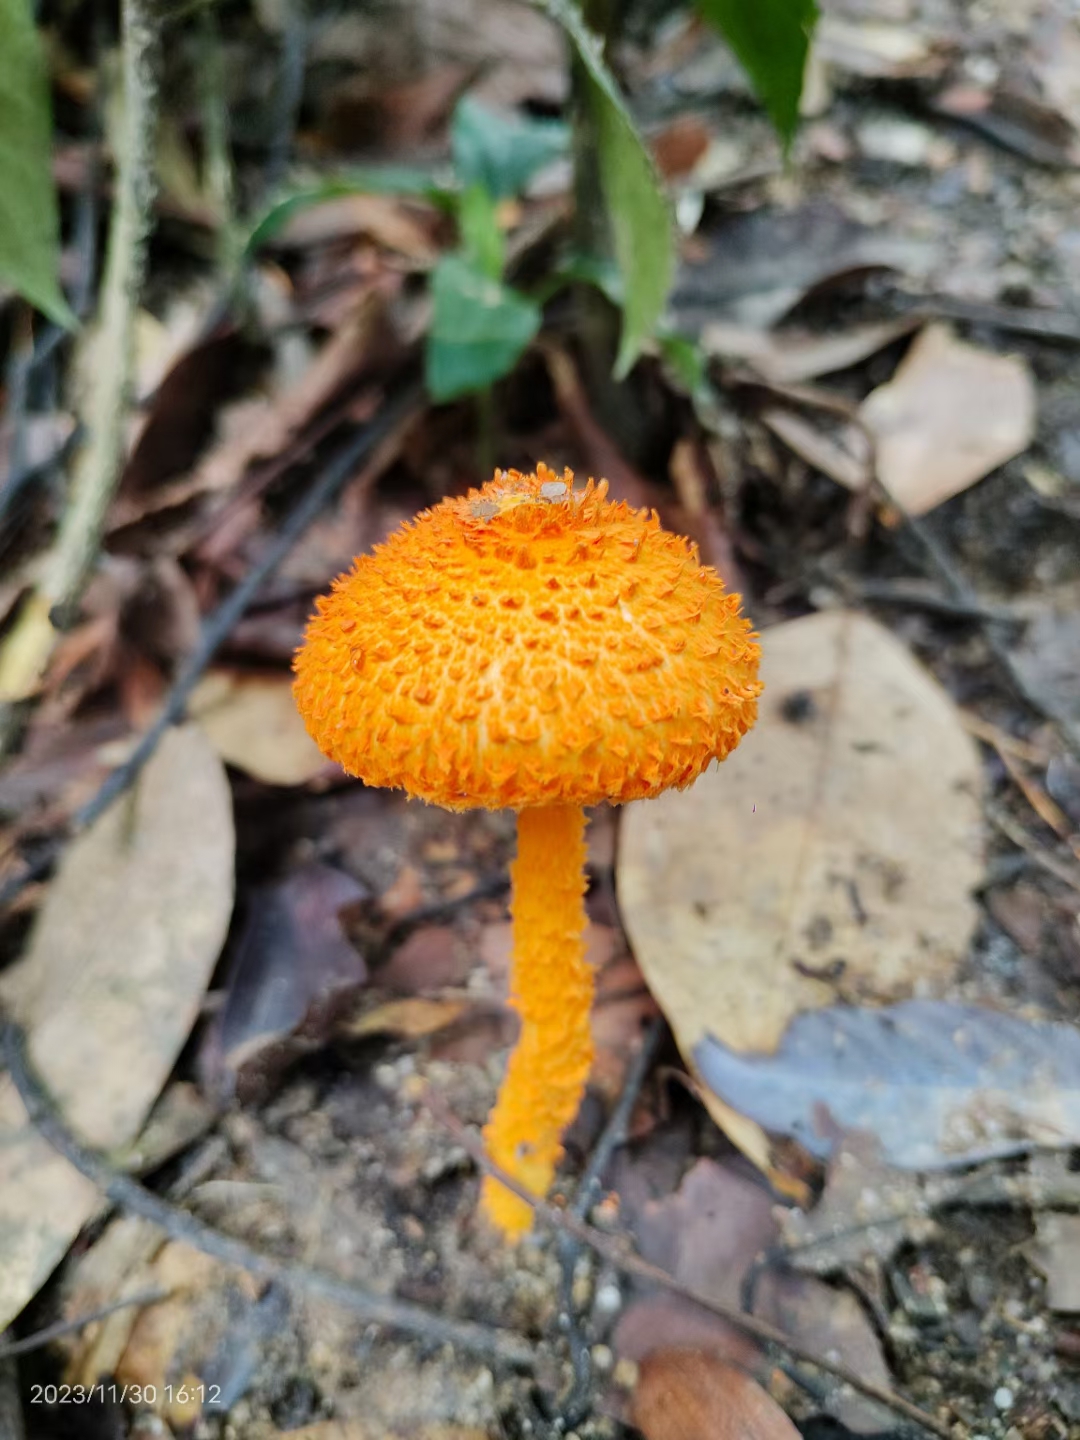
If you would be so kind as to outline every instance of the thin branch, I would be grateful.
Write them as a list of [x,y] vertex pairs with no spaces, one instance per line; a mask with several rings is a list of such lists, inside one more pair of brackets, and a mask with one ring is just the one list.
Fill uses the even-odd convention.
[[[627,1071],[618,1101],[612,1109],[570,1205],[570,1212],[576,1219],[584,1221],[600,1193],[602,1179],[615,1151],[625,1140],[634,1106],[666,1031],[666,1023],[658,1015],[645,1032],[638,1052]],[[561,1299],[573,1377],[569,1390],[558,1405],[567,1429],[576,1430],[589,1413],[592,1378],[591,1354],[577,1321],[573,1294],[575,1269],[583,1247],[582,1242],[567,1232],[558,1232],[557,1251],[561,1269]]]
[[680,1282],[676,1278],[627,1249],[614,1238],[592,1227],[567,1209],[561,1209],[533,1195],[488,1156],[481,1139],[464,1126],[430,1087],[424,1094],[424,1104],[447,1129],[484,1174],[492,1176],[531,1207],[537,1217],[556,1231],[571,1234],[623,1273],[655,1285],[692,1302],[763,1343],[774,1345],[801,1361],[831,1375],[942,1440],[957,1440],[964,1432],[933,1417],[892,1390],[868,1381],[846,1366],[805,1349],[780,1328],[719,1301],[707,1293]]
[[57,1339],[82,1329],[123,1309],[153,1305],[167,1298],[171,1292],[157,1286],[131,1294],[67,1320],[58,1321],[18,1340],[0,1343],[0,1362],[41,1348]]
[[77,601],[97,556],[106,511],[120,474],[125,436],[124,418],[132,374],[134,321],[144,276],[155,184],[154,160],[157,114],[159,26],[152,0],[122,0],[123,121],[116,186],[100,312],[101,328],[86,419],[89,431],[86,446],[78,458],[63,519],[44,582],[44,592],[52,611],[59,612],[61,625]]
[[325,1272],[268,1255],[212,1227],[194,1215],[166,1201],[126,1175],[115,1170],[104,1157],[75,1138],[55,1108],[50,1096],[32,1069],[26,1051],[25,1034],[15,1022],[7,1021],[0,1029],[0,1052],[32,1124],[43,1139],[118,1207],[159,1227],[171,1238],[186,1243],[226,1265],[235,1266],[262,1279],[278,1282],[313,1298],[328,1301],[368,1321],[405,1332],[431,1343],[450,1345],[493,1361],[529,1370],[535,1359],[535,1346],[508,1331],[472,1322],[447,1318],[412,1303],[376,1294]]

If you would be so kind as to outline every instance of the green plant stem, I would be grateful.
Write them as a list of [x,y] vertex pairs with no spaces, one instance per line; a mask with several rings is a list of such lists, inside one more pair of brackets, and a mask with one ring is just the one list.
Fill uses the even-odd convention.
[[153,152],[157,115],[157,54],[159,46],[158,17],[151,0],[122,0],[122,38],[124,112],[115,197],[108,242],[92,387],[86,409],[88,440],[76,458],[67,504],[43,583],[43,594],[60,625],[69,620],[97,556],[106,512],[120,474],[124,445],[124,413],[131,380],[134,319],[145,270],[151,208],[155,190]]
[[207,5],[199,12],[198,33],[198,81],[204,151],[203,182],[219,217],[219,264],[223,275],[231,276],[238,270],[243,247],[243,238],[237,225],[235,209],[235,178],[230,142],[226,87],[225,53],[216,10]]

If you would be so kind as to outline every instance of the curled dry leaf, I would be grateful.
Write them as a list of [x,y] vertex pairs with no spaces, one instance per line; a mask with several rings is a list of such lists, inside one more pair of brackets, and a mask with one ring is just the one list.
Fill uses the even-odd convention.
[[306,730],[293,698],[290,676],[283,674],[235,673],[219,669],[208,674],[193,693],[188,712],[197,720],[222,760],[265,784],[284,786],[302,785],[331,769]]
[[1040,1147],[1070,1146],[1080,1143],[1080,1033],[1070,1024],[1032,1021],[980,1007],[918,999],[879,1009],[838,1006],[795,1017],[775,1055],[739,1055],[708,1035],[694,1048],[695,1065],[714,1093],[771,1132],[794,1135],[810,1152],[822,1158],[832,1153],[842,1130],[873,1133],[888,1163],[910,1169],[936,1169],[985,1161]]
[[800,1432],[773,1399],[749,1375],[714,1356],[691,1350],[665,1349],[654,1352],[643,1362],[633,1404],[633,1422],[648,1440],[795,1440]]
[[[853,612],[829,612],[777,626],[762,636],[764,692],[757,725],[727,762],[708,771],[691,789],[625,808],[617,874],[621,910],[637,960],[688,1061],[707,1034],[738,1053],[774,1051],[794,1015],[845,999],[882,1003],[946,988],[970,938],[976,911],[970,894],[981,878],[980,766],[976,749],[945,692],[883,627]],[[760,1131],[740,1125],[730,1112],[710,1107],[754,1158],[763,1160]]]
[[322,1042],[368,980],[364,960],[344,935],[341,912],[359,904],[367,894],[365,887],[343,872],[314,862],[298,868],[283,881],[258,887],[247,896],[245,919],[232,952],[224,1001],[206,1035],[199,1062],[204,1085],[224,1101],[238,1095],[245,1101],[265,1091],[270,1081],[296,1056]]
[[847,369],[862,362],[912,331],[918,323],[914,317],[902,316],[883,321],[863,324],[819,334],[796,330],[763,330],[753,326],[718,321],[705,325],[700,343],[709,354],[749,363],[765,380],[785,384],[798,384]]
[[958,340],[947,325],[932,324],[917,336],[891,381],[872,392],[861,407],[861,418],[877,441],[877,473],[890,495],[914,515],[924,514],[1023,451],[1033,439],[1036,407],[1034,383],[1026,362],[1018,357],[997,355]]
[[[127,1145],[135,1138],[188,1036],[225,937],[232,908],[234,835],[231,799],[223,767],[199,729],[191,726],[169,732],[132,792],[120,800],[68,849],[48,893],[25,957],[4,976],[3,999],[28,1032],[31,1058],[74,1129],[92,1145],[108,1150]],[[20,1313],[98,1205],[97,1191],[36,1135],[9,1080],[0,1077],[0,1328]]]

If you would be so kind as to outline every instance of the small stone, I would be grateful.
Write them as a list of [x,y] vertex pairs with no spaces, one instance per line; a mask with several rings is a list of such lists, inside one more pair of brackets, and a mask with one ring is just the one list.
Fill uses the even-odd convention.
[[1006,1386],[1001,1386],[995,1391],[993,1399],[995,1407],[1002,1412],[1010,1410],[1014,1403],[1014,1395],[1012,1390]]
[[631,1391],[636,1388],[639,1372],[639,1368],[636,1362],[623,1357],[617,1362],[613,1374],[613,1382],[619,1388],[627,1391]]
[[620,1288],[611,1281],[600,1286],[597,1290],[595,1300],[595,1309],[600,1314],[609,1316],[617,1313],[622,1308],[622,1294]]
[[397,1090],[399,1082],[398,1072],[392,1063],[382,1062],[375,1066],[372,1072],[372,1077],[377,1087],[387,1093],[392,1093]]
[[591,1356],[594,1367],[598,1372],[606,1374],[610,1372],[614,1364],[614,1354],[608,1345],[598,1344],[591,1349]]

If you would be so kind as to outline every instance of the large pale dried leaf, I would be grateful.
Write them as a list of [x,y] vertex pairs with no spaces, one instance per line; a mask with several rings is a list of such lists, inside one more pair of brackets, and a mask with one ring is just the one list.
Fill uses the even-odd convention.
[[328,768],[325,758],[309,735],[296,708],[289,676],[285,674],[235,673],[218,669],[207,676],[195,689],[188,711],[199,723],[222,760],[258,780],[270,785],[293,786],[306,783]]
[[947,325],[936,324],[926,327],[914,341],[892,380],[871,393],[861,407],[861,417],[877,442],[877,472],[888,492],[912,514],[921,515],[963,490],[1029,446],[1035,427],[1035,390],[1028,366],[1021,358],[997,355],[958,340]]
[[979,762],[975,747],[943,690],[884,628],[857,613],[831,612],[777,626],[762,637],[765,690],[756,727],[722,766],[712,768],[690,789],[629,806],[624,815],[617,874],[622,912],[637,959],[687,1058],[707,1033],[735,1051],[773,1051],[795,1014],[834,1002],[838,980],[845,994],[882,1002],[945,988],[967,946],[975,916],[971,892],[981,877]]
[[643,1362],[633,1404],[633,1422],[648,1440],[795,1440],[800,1432],[772,1398],[749,1375],[714,1356],[692,1350],[665,1349],[656,1352]]
[[[169,733],[134,789],[71,845],[51,886],[25,958],[4,977],[3,998],[29,1032],[31,1057],[74,1128],[93,1145],[108,1149],[129,1144],[137,1134],[187,1038],[226,934],[232,906],[234,833],[230,793],[221,762],[195,726]],[[36,1136],[8,1079],[0,1079],[0,1326],[5,1325],[33,1295],[97,1205],[97,1191]]]

